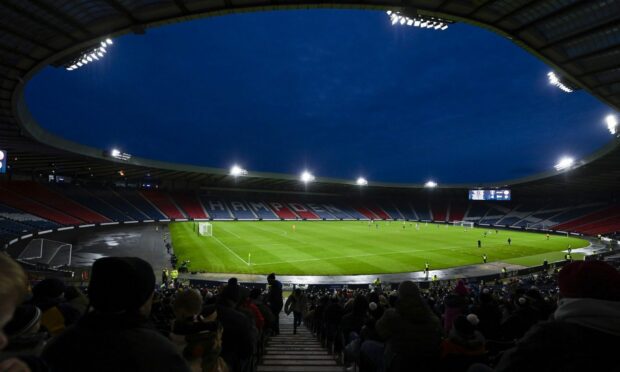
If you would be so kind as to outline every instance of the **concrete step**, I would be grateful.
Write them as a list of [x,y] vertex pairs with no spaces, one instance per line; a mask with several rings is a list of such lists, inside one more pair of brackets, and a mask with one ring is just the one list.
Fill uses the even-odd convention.
[[264,360],[288,360],[292,359],[299,360],[333,360],[331,356],[327,354],[306,354],[296,355],[292,358],[291,355],[283,354],[274,354],[272,355],[268,354],[264,356]]
[[282,366],[286,365],[295,366],[335,366],[338,364],[333,360],[326,359],[324,360],[264,360],[262,364],[265,365],[273,365]]
[[342,372],[344,368],[337,366],[270,366],[260,365],[257,370],[260,372]]

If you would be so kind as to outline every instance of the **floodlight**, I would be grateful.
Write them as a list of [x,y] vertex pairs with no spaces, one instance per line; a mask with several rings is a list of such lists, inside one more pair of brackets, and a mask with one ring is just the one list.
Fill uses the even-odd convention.
[[570,157],[562,157],[559,162],[555,165],[555,169],[558,171],[559,171],[570,168],[574,163],[574,159]]
[[426,182],[424,186],[428,188],[433,188],[437,187],[438,184],[434,181],[430,180]]
[[552,71],[547,74],[549,81],[550,84],[557,87],[563,91],[567,93],[569,93],[573,92],[573,89],[569,88],[561,79],[561,78]]
[[113,44],[113,41],[109,38],[108,38],[105,40],[106,44],[111,45]]
[[609,115],[605,118],[605,122],[611,134],[614,135],[618,132],[618,120],[616,116],[614,115]]
[[392,13],[391,9],[390,11],[389,9],[386,13],[387,15],[391,15]]
[[314,175],[307,171],[302,172],[302,173],[300,178],[302,182],[306,183],[314,181],[315,179]]
[[234,177],[247,175],[247,170],[244,169],[237,165],[233,165],[230,170],[230,175],[234,176]]
[[114,157],[119,157],[121,153],[121,151],[117,149],[113,149],[111,152],[111,155]]
[[364,178],[363,177],[359,177],[356,181],[356,184],[360,186],[366,186],[368,185],[368,181]]
[[101,46],[105,48],[107,44],[106,43],[105,41],[101,41]]
[[401,17],[400,20],[400,24],[403,25],[405,24],[407,20],[406,17]]

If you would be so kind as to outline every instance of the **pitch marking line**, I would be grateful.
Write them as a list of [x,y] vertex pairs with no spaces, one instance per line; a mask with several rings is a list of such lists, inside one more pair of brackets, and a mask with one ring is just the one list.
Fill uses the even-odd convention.
[[[241,239],[241,237],[235,233],[234,232],[227,230],[229,229],[222,228],[222,230],[223,230],[227,233],[231,234],[240,239]],[[221,227],[224,225],[222,224],[223,225],[217,225]]]
[[242,258],[236,253],[232,250],[225,244],[218,239],[218,238],[213,235],[212,237],[213,239],[224,247],[236,257],[244,263],[244,264],[249,265],[247,261],[246,261]]

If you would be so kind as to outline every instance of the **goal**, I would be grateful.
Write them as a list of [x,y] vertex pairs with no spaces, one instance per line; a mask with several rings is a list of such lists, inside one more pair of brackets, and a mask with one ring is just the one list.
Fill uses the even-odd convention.
[[20,261],[47,265],[52,268],[57,268],[71,265],[72,255],[72,244],[46,239],[32,239],[27,245],[17,258]]
[[202,236],[206,236],[210,237],[213,236],[212,231],[212,224],[209,222],[199,222],[198,225],[198,235]]
[[474,222],[470,221],[453,221],[453,226],[460,226],[466,228],[474,228]]

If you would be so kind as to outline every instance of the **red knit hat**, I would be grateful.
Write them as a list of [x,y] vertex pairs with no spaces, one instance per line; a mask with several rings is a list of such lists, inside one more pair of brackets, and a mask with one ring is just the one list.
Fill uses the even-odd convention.
[[620,272],[610,265],[602,261],[576,261],[564,267],[560,272],[558,277],[560,296],[570,298],[590,298],[613,301],[620,301]]

